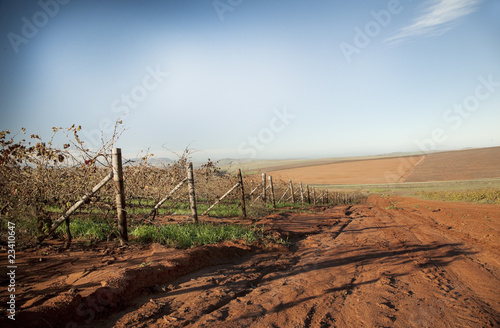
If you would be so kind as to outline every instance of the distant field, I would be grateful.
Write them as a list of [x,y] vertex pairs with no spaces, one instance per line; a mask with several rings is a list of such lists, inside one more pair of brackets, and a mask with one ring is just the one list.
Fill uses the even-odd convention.
[[234,171],[239,168],[241,169],[243,173],[247,175],[264,172],[271,172],[296,168],[338,163],[343,163],[350,162],[392,158],[405,157],[414,156],[412,155],[420,156],[421,154],[408,153],[404,155],[382,155],[372,156],[350,157],[329,158],[315,159],[295,159],[273,160],[263,160],[251,161],[245,160],[241,161],[235,160],[231,160],[228,162],[224,162],[221,166],[222,169],[226,169],[230,171]]
[[358,191],[374,193],[394,194],[398,195],[407,196],[414,195],[420,192],[438,192],[454,190],[454,191],[467,190],[474,190],[495,189],[500,190],[500,179],[483,179],[479,180],[447,181],[424,182],[406,183],[374,184],[324,184],[312,185],[318,187],[343,191]]
[[377,158],[373,157],[319,160],[280,164],[268,167],[265,172],[277,178],[294,180],[309,184],[326,185],[369,185],[422,182],[459,181],[494,179],[500,178],[500,147],[487,148],[433,153],[423,155]]
[[404,180],[404,182],[450,181],[495,178],[500,178],[500,147],[495,147],[491,148],[487,148],[445,152],[428,154],[422,162],[414,168]]
[[405,173],[410,169],[420,160],[422,156],[413,156],[411,157],[385,158],[381,159],[360,160],[329,164],[311,166],[281,170],[269,172],[274,177],[288,180],[290,179],[309,184],[373,184],[394,183],[398,182]]

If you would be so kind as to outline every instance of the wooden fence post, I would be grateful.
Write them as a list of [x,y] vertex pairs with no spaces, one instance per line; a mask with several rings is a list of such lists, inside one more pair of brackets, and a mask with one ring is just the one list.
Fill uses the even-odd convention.
[[272,176],[267,177],[269,178],[270,189],[271,195],[271,200],[273,208],[274,209],[276,208],[275,199],[274,188],[273,183]]
[[311,204],[310,195],[310,193],[308,184],[306,184],[307,198],[308,205],[309,204]]
[[69,217],[65,219],[67,235],[67,240],[64,246],[65,249],[69,249],[70,245],[71,245],[72,237],[70,229],[70,221]]
[[328,189],[326,189],[326,204],[329,204],[328,193]]
[[304,205],[304,194],[302,182],[299,182],[300,193],[301,197],[301,204]]
[[113,178],[115,186],[116,194],[116,204],[118,223],[118,228],[120,240],[120,244],[123,245],[128,241],[127,222],[125,208],[124,181],[123,180],[122,157],[120,148],[112,148],[112,156]]
[[294,193],[293,184],[291,179],[289,179],[290,187],[292,198],[292,203],[295,204],[295,197]]
[[246,216],[245,196],[243,181],[242,176],[241,169],[238,169],[238,174],[237,172],[238,180],[240,185],[241,197],[241,202],[242,214],[243,218],[246,218],[247,214]]
[[262,199],[265,204],[266,202],[266,174],[264,173],[262,173],[262,189],[263,187],[262,194]]
[[189,199],[192,216],[194,222],[198,224],[198,219],[196,202],[195,189],[194,182],[193,165],[191,161],[187,165],[187,172]]
[[312,187],[313,195],[313,202],[315,206],[316,204],[316,198],[315,187]]

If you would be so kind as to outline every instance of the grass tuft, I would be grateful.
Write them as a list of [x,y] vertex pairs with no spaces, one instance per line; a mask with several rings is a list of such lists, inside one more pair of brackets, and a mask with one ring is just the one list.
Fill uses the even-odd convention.
[[[111,227],[107,222],[97,222],[90,220],[72,219],[70,222],[70,230],[73,237],[78,239],[97,240],[109,240],[113,236],[118,236],[118,232],[116,228]],[[56,230],[56,234],[62,235],[66,233],[66,228],[65,224],[61,224]]]
[[188,248],[199,245],[214,244],[226,240],[236,240],[241,239],[249,243],[256,241],[259,237],[255,230],[237,225],[225,225],[197,224],[192,223],[188,224],[181,224],[157,226],[149,226],[143,225],[137,227],[131,231],[130,235],[135,237],[138,242],[156,242],[168,245],[175,246],[182,248]]

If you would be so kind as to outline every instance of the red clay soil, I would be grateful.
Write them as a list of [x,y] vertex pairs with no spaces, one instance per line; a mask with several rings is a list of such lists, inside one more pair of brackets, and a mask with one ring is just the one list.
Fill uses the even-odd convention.
[[[426,201],[413,198],[372,196],[363,204],[330,208],[317,207],[312,214],[283,213],[271,215],[253,223],[265,226],[269,233],[293,242],[289,247],[227,243],[220,245],[199,247],[184,251],[165,248],[157,244],[142,248],[108,248],[67,251],[56,254],[48,249],[19,252],[16,324],[20,327],[327,327],[500,327],[500,206]],[[12,322],[2,317],[0,326],[7,327]],[[2,290],[1,296],[4,300],[7,292]]]

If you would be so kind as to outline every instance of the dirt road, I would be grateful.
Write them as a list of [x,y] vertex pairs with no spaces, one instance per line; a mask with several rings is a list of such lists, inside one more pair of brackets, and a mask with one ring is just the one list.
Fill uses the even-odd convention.
[[[263,224],[275,234],[292,242],[291,246],[257,251],[232,245],[237,250],[225,258],[220,253],[215,263],[206,258],[196,261],[196,253],[190,257],[195,261],[183,264],[200,267],[159,279],[153,279],[137,294],[137,288],[127,288],[136,296],[127,298],[127,291],[121,293],[124,302],[110,301],[105,304],[110,309],[114,303],[122,305],[101,315],[87,316],[80,310],[80,322],[75,314],[69,318],[75,320],[70,326],[135,327],[487,327],[500,327],[500,206],[426,201],[409,198],[371,196],[364,204],[331,208],[317,208],[317,212],[308,214],[276,214],[262,219],[257,224]],[[49,313],[41,306],[25,310],[25,315]],[[60,319],[52,324],[65,326]],[[22,319],[23,311],[17,315]]]

